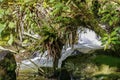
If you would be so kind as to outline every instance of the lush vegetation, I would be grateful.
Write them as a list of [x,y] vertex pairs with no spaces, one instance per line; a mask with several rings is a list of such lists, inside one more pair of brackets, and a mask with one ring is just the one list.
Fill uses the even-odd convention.
[[101,41],[102,41],[106,51],[106,49],[113,49],[115,52],[115,54],[120,55],[120,0],[0,0],[0,43],[1,49],[8,49],[12,51],[20,54],[24,52],[28,52],[33,53],[31,52],[38,51],[43,52],[47,49],[49,56],[53,56],[54,65],[54,69],[56,69],[58,63],[58,59],[60,58],[62,47],[65,45],[73,46],[73,44],[77,42],[78,37],[77,35],[77,31],[78,29],[84,32],[84,28],[87,28],[96,32],[97,35],[101,37]]

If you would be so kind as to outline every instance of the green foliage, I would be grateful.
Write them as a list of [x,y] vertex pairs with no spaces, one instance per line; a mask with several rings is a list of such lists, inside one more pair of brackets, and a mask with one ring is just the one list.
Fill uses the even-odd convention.
[[[104,48],[105,50],[109,48],[111,48],[115,50],[117,50],[115,48],[118,48],[119,50],[120,42],[120,35],[119,34],[120,28],[119,27],[117,28],[112,32],[108,35],[106,33],[105,37],[102,38],[103,45],[106,47]],[[117,46],[118,47],[116,47],[116,46]]]
[[13,22],[9,22],[9,26],[8,24],[9,28],[13,29],[11,28],[15,28],[15,23]]
[[98,0],[93,0],[92,3],[92,9],[94,16],[98,18],[99,17],[98,14],[100,6],[100,4]]
[[116,3],[112,2],[107,2],[101,6],[103,7],[101,9],[100,7],[99,14],[101,17],[101,22],[107,24],[105,25],[109,25],[110,26],[106,26],[109,28],[109,32],[113,30],[115,26],[116,27],[118,25],[119,25],[120,18],[119,13],[119,9],[118,9],[120,5]]
[[[44,50],[45,52],[46,48],[46,44],[51,44],[49,45],[53,44],[53,42],[57,40],[58,36],[58,35],[55,29],[49,26],[43,26],[41,29],[39,34],[41,35],[42,39],[40,39],[39,43],[42,44],[41,50],[42,49],[43,49],[42,52]],[[44,49],[45,47],[45,51]]]
[[0,20],[2,18],[4,14],[4,10],[2,9],[0,9]]
[[99,16],[101,24],[107,25],[105,27],[105,28],[108,34],[103,34],[105,35],[102,39],[103,44],[105,48],[104,47],[105,50],[109,48],[113,49],[113,50],[117,52],[115,53],[119,53],[118,49],[119,51],[120,48],[120,40],[119,29],[120,31],[119,24],[120,18],[119,14],[120,14],[119,10],[119,6],[120,6],[119,2],[115,1],[108,1],[106,0],[102,2],[104,3],[100,5],[102,6],[99,8],[99,13],[98,13],[100,17]]
[[2,31],[5,29],[5,24],[0,24],[0,38],[1,36]]
[[[34,48],[40,47],[39,46],[39,44],[37,46],[35,45],[36,46],[32,45],[37,43],[35,43],[35,41],[38,42],[34,39],[32,39],[32,36],[24,35],[24,33],[26,33],[32,35],[36,35],[36,34],[41,37],[43,37],[39,43],[46,41],[45,40],[51,41],[50,42],[52,43],[55,39],[57,35],[58,40],[59,39],[65,39],[63,42],[63,44],[74,44],[76,40],[77,36],[76,37],[77,31],[77,29],[81,26],[89,28],[93,30],[99,34],[98,31],[99,26],[98,25],[97,21],[94,18],[91,12],[90,13],[90,8],[87,7],[89,3],[89,1],[85,2],[87,1],[80,0],[82,1],[74,0],[63,0],[59,1],[55,0],[48,0],[40,1],[34,0],[36,1],[26,0],[27,1],[19,0],[15,1],[17,2],[11,1],[3,1],[7,4],[2,4],[1,7],[4,6],[6,6],[1,9],[0,14],[1,18],[3,18],[1,22],[0,20],[1,25],[3,23],[5,26],[4,30],[0,29],[3,31],[2,34],[3,36],[6,32],[8,36],[10,38],[6,40],[8,44],[12,45],[12,43],[16,42],[17,39],[20,43],[24,43],[24,41],[27,41],[26,44],[32,43],[34,44],[29,45],[29,47],[25,47],[29,50],[34,46]],[[102,33],[104,32],[101,27],[100,36],[101,35],[104,35]],[[44,26],[44,24],[50,27],[46,27],[50,29],[46,30],[45,31],[46,26]],[[10,36],[13,35],[14,39]],[[91,20],[88,18],[92,18]],[[53,37],[53,34],[54,35],[56,36]],[[3,37],[2,35],[1,39]],[[96,4],[95,6],[97,6]],[[51,27],[52,25],[52,29]],[[15,7],[16,6],[18,7]]]
[[14,41],[13,36],[14,35],[10,34],[10,39],[8,40],[8,44],[11,45],[12,45],[13,41]]

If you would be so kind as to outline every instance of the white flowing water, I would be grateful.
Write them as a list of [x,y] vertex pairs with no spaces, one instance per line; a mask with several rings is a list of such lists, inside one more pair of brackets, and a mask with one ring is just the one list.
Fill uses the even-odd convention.
[[[66,49],[63,48],[61,58],[60,57],[58,66],[60,69],[63,60],[64,60],[69,56],[70,56],[73,51],[75,50],[79,50],[80,52],[87,53],[96,49],[98,49],[102,48],[101,44],[101,40],[100,42],[99,39],[95,33],[96,32],[94,32],[90,30],[86,29],[86,32],[83,32],[79,33],[78,37],[79,35],[78,44],[75,44],[73,48],[71,47],[69,47]],[[35,65],[31,62],[34,62],[37,66],[52,67],[53,64],[52,59],[51,57],[48,58],[47,54],[47,50],[41,57],[41,54],[38,56],[32,59],[28,60],[26,60],[22,61],[21,66],[20,64],[20,69],[23,69],[21,70],[26,69],[33,67],[31,68],[35,68]]]

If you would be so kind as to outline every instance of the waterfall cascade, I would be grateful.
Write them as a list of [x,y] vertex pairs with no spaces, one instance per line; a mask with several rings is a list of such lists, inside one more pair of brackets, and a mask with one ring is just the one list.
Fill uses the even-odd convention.
[[[79,35],[78,43],[73,46],[73,48],[71,47],[66,48],[66,49],[63,47],[61,58],[60,57],[58,66],[60,69],[63,60],[65,60],[68,56],[72,55],[71,54],[74,50],[78,50],[83,53],[87,53],[96,49],[98,49],[102,48],[101,43],[102,42],[98,39],[100,39],[96,34],[96,33],[88,29],[86,29],[85,32],[81,32],[81,34],[79,30],[78,33],[79,33],[78,37]],[[26,60],[22,61],[21,66],[20,64],[20,69],[27,69],[32,67],[36,67],[35,66],[32,62],[31,64],[31,61],[38,65],[38,66],[51,67],[52,67],[53,64],[52,59],[52,58],[47,56],[47,51],[44,51],[46,52],[42,55],[40,54],[33,58],[29,60]]]

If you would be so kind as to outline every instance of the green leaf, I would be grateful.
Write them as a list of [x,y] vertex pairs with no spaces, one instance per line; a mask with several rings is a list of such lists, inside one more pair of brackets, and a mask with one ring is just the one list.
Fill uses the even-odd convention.
[[15,23],[13,22],[9,22],[9,28],[12,28],[10,29],[15,28]]
[[117,33],[118,32],[114,31],[110,34],[111,37],[116,35]]
[[45,8],[49,7],[48,6],[46,2],[43,2],[43,7]]
[[33,0],[24,0],[25,3],[31,2]]
[[13,34],[10,34],[10,39],[8,40],[8,44],[11,45],[12,45],[13,41]]
[[59,3],[55,5],[54,8],[61,8],[65,5],[63,3]]
[[3,2],[3,0],[0,0],[0,2]]
[[51,3],[55,1],[56,0],[50,0]]
[[104,41],[108,39],[108,38],[109,37],[105,37],[101,39]]
[[116,41],[116,44],[120,44],[120,41]]
[[120,31],[120,27],[118,27],[114,29],[116,30],[114,31]]
[[48,40],[49,36],[48,34],[47,36],[45,36],[41,39],[40,39],[39,43],[40,41],[40,44],[44,43]]
[[118,40],[120,38],[118,37],[115,37],[111,38],[111,40]]
[[113,21],[111,19],[109,22],[110,27],[111,26],[113,25]]
[[0,22],[0,36],[1,38],[1,34],[4,29],[6,25],[5,24],[1,24]]
[[111,41],[112,44],[116,44],[116,41]]
[[4,14],[4,10],[2,9],[0,9],[0,18],[2,18]]
[[26,39],[23,41],[23,44],[29,43],[27,42],[30,40]]
[[104,34],[105,37],[109,37],[109,35],[108,34]]
[[54,15],[58,14],[60,11],[60,9],[58,8],[54,9],[56,10],[52,10],[54,11],[50,14]]
[[69,9],[68,7],[63,7],[64,12],[65,11]]
[[104,47],[104,51],[105,50],[109,48],[109,43],[107,42]]

